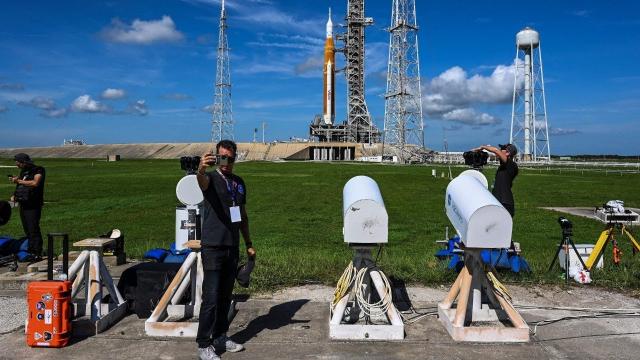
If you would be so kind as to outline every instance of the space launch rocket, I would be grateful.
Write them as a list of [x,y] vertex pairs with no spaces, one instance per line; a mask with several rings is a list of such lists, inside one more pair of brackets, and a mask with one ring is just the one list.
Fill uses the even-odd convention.
[[333,24],[331,18],[331,10],[329,7],[329,18],[326,25],[326,38],[324,52],[323,79],[324,86],[323,91],[324,96],[323,103],[323,120],[325,125],[333,125],[335,114],[335,50],[333,38]]

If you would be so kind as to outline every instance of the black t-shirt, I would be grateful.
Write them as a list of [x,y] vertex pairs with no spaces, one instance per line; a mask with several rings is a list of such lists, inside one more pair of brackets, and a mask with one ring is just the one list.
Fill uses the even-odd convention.
[[[22,168],[19,177],[22,180],[34,180],[34,178],[37,174],[41,174],[41,179],[37,187],[28,187],[29,191],[28,200],[20,202],[21,207],[26,208],[32,208],[39,207],[43,206],[44,202],[44,194],[45,176],[46,176],[44,167],[38,166],[30,166],[28,167]],[[16,187],[16,192],[21,187],[27,187],[24,185],[18,184]]]
[[230,207],[234,206],[234,197],[236,206],[244,206],[246,203],[246,187],[243,180],[238,176],[232,174],[223,176],[217,170],[206,174],[209,179],[209,186],[207,190],[203,191],[204,199],[203,206],[202,245],[210,247],[228,246],[233,247],[239,247],[239,231],[241,222],[231,222],[230,211]]
[[492,193],[500,203],[514,205],[514,197],[511,189],[513,181],[518,174],[518,165],[509,157],[506,162],[501,162],[496,173],[494,185]]

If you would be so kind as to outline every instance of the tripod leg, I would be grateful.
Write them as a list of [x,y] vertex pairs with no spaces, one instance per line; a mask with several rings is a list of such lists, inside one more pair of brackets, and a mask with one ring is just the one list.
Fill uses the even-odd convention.
[[596,264],[600,256],[603,252],[608,242],[613,231],[612,227],[608,227],[603,231],[602,231],[594,248],[586,263],[586,269],[591,271],[593,266]]
[[548,269],[548,272],[551,271],[562,248],[564,244],[564,238],[563,241],[561,241],[554,256],[550,265]]

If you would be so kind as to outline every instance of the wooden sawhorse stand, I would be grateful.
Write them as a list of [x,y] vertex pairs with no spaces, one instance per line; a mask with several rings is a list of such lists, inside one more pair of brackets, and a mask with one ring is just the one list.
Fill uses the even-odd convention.
[[[465,255],[464,266],[446,297],[444,301],[438,304],[438,317],[455,341],[484,342],[529,342],[529,328],[527,324],[511,303],[508,294],[503,290],[498,290],[487,273],[481,260],[479,249],[465,249]],[[505,326],[501,320],[508,322],[512,326]],[[481,323],[485,326],[474,326],[473,323]],[[455,308],[451,307],[457,299],[457,304]]]
[[[73,243],[74,247],[84,248],[69,270],[68,280],[73,283],[71,296],[74,303],[74,329],[89,327],[89,332],[96,334],[105,330],[120,320],[126,315],[127,305],[114,283],[112,278],[102,258],[104,247],[112,244],[116,240],[107,238],[90,238]],[[109,293],[109,300],[103,303],[104,295],[103,291],[106,286]],[[83,288],[85,290],[83,299],[76,297]]]
[[[202,294],[203,269],[200,250],[200,240],[191,240],[186,243],[186,247],[192,250],[185,260],[178,272],[175,276],[150,316],[145,322],[145,333],[150,336],[191,337],[197,337],[198,322],[186,321],[190,318],[197,317],[200,310]],[[191,292],[191,300],[189,304],[181,305],[179,303],[190,284]]]

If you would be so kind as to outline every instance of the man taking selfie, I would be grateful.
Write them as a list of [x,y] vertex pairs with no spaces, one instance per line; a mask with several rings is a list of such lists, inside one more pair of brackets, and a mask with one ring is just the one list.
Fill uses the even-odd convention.
[[[249,232],[248,218],[245,207],[246,201],[246,187],[243,179],[233,173],[233,167],[236,157],[237,146],[232,140],[222,140],[216,146],[216,154],[209,153],[202,155],[197,174],[197,179],[204,196],[201,252],[204,274],[203,279],[202,300],[197,337],[199,359],[212,360],[220,359],[216,351],[238,352],[244,349],[243,345],[234,342],[227,335],[229,324],[227,316],[230,307],[239,258],[239,238],[241,232],[245,243],[248,257],[254,257],[256,252],[252,245]],[[215,170],[206,172],[210,167]]]

